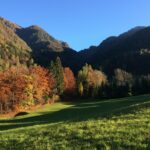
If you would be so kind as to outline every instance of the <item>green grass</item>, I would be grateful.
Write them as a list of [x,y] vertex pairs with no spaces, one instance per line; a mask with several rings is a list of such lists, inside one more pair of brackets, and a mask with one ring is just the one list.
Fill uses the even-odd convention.
[[73,149],[77,150],[83,149],[87,150],[106,149],[118,150],[138,149],[140,150],[145,149],[150,150],[150,139],[148,136],[150,133],[150,95],[142,95],[144,96],[131,97],[119,99],[114,99],[102,101],[98,101],[69,103],[56,103],[52,105],[47,105],[35,112],[30,113],[27,115],[14,118],[10,119],[0,119],[0,150],[14,149],[19,150],[37,150],[57,149],[60,150]]

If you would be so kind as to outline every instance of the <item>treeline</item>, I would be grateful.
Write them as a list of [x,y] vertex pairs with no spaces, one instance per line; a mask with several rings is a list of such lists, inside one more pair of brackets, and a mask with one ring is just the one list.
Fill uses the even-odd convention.
[[60,58],[57,58],[56,61],[52,61],[47,69],[40,67],[42,66],[33,65],[29,67],[22,65],[16,66],[12,66],[7,69],[0,71],[0,113],[6,113],[17,110],[24,109],[28,109],[37,105],[40,105],[48,103],[53,103],[59,99],[70,100],[70,101],[79,99],[96,98],[102,99],[107,98],[113,98],[122,97],[141,94],[150,93],[150,75],[144,76],[133,76],[132,74],[120,69],[116,69],[113,74],[111,78],[108,78],[105,73],[100,70],[93,69],[91,65],[86,64],[77,74],[76,79],[70,68],[63,68],[61,62]]
[[6,70],[4,70],[0,72],[0,113],[6,113],[22,109],[28,109],[31,107],[41,104],[52,103],[60,98],[58,97],[64,95],[62,94],[71,95],[75,92],[76,84],[75,78],[72,71],[68,68],[63,68],[61,64],[61,62],[59,58],[57,58],[56,62],[52,62],[50,68],[46,69],[36,65],[28,67],[24,65],[17,66],[13,66]]
[[144,75],[140,76],[132,75],[132,74],[127,72],[124,70],[120,69],[116,69],[114,70],[114,74],[110,77],[112,78],[107,78],[107,77],[102,71],[98,70],[94,70],[91,65],[86,64],[79,72],[77,78],[78,92],[81,98],[117,98],[129,96],[138,95],[143,94],[150,93],[150,75]]

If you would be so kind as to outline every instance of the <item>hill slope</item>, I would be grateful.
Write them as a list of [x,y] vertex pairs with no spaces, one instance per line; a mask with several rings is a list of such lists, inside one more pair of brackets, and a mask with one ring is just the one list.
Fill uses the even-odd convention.
[[68,44],[64,42],[61,42],[57,40],[53,37],[48,34],[48,33],[38,26],[29,26],[31,27],[24,28],[20,28],[17,30],[17,34],[25,41],[26,41],[29,46],[34,50],[38,51],[42,49],[42,50],[54,52],[62,52],[65,48],[69,48]]
[[50,61],[56,59],[56,58],[58,55],[61,59],[64,66],[68,66],[75,70],[78,68],[78,64],[75,62],[78,62],[77,52],[70,48],[68,44],[66,42],[62,42],[57,40],[41,28],[37,26],[30,26],[30,27],[18,29],[16,33],[32,48],[32,56],[35,62],[41,65],[46,67],[50,65]]
[[[91,50],[91,48],[81,52],[82,56],[86,55],[88,57],[85,61],[97,67],[101,66],[107,73],[112,74],[114,69],[119,68],[125,69],[126,70],[135,74],[146,74],[150,73],[150,66],[149,68],[150,62],[150,52],[149,54],[150,48],[150,27],[140,27],[131,30],[117,37],[110,37],[103,41],[100,45],[96,47]],[[144,53],[140,53],[143,49],[148,52]],[[92,55],[91,53],[92,50]]]
[[5,66],[3,65],[9,65],[16,64],[18,60],[21,63],[27,63],[29,61],[30,57],[31,48],[20,38],[15,34],[15,30],[19,29],[20,27],[15,24],[12,23],[2,18],[0,18],[0,66],[3,67]]
[[56,103],[51,106],[48,105],[41,109],[36,112],[23,116],[15,118],[9,119],[0,119],[0,137],[1,138],[0,145],[2,150],[7,148],[16,149],[21,148],[40,149],[103,149],[148,149],[150,145],[150,141],[148,136],[150,129],[150,94],[141,96],[126,98],[103,101],[76,103],[69,104],[65,103]]

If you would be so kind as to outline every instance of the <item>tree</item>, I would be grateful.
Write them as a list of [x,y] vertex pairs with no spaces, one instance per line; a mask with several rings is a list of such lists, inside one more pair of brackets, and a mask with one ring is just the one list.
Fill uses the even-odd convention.
[[36,103],[45,103],[45,96],[49,96],[51,91],[50,92],[51,88],[49,82],[50,78],[48,70],[45,69],[39,66],[33,66],[35,67],[31,67],[30,70],[31,81],[30,88],[32,83],[33,89],[32,88],[33,92],[33,97]]
[[39,66],[33,66],[28,69],[28,68],[24,66],[19,66],[21,67],[12,67],[7,70],[3,71],[0,72],[0,102],[1,110],[5,110],[3,111],[9,110],[11,111],[15,109],[26,108],[33,106],[37,104],[41,104],[46,103],[52,93],[52,89],[54,85],[54,81],[52,76],[50,72],[46,69],[43,68]]
[[114,81],[117,87],[118,92],[117,96],[118,94],[118,97],[131,96],[132,94],[133,78],[132,74],[127,72],[124,70],[117,68],[119,69],[117,69],[114,71],[115,73]]
[[0,73],[1,78],[0,83],[0,89],[1,91],[0,98],[1,96],[0,100],[3,105],[6,105],[6,103],[8,107],[8,104],[10,108],[8,109],[17,109],[22,101],[23,101],[25,97],[25,93],[24,90],[26,86],[25,79],[24,75],[26,74],[28,70],[24,67],[23,66],[19,68],[19,69],[15,67],[12,67],[7,70]]
[[114,72],[115,74],[115,78],[114,76],[116,83],[116,84],[120,86],[121,85],[132,84],[133,80],[132,74],[127,72],[123,70],[118,68],[118,70],[117,68]]
[[136,95],[150,93],[150,75],[145,75],[143,76],[139,76],[135,77],[135,78],[132,88],[133,94]]
[[72,95],[72,97],[75,93],[76,89],[76,80],[73,73],[70,68],[66,67],[68,68],[64,68],[64,94],[67,95]]
[[91,65],[86,64],[79,72],[78,75],[78,89],[80,86],[80,89],[82,84],[83,88],[83,92],[82,94],[87,97],[91,96],[94,97],[98,95],[99,88],[103,85],[107,83],[107,78],[105,74],[99,70],[94,70]]
[[102,71],[98,70],[94,70],[91,68],[88,74],[88,80],[90,84],[89,84],[91,88],[91,96],[93,97],[97,97],[99,94],[99,96],[103,94],[99,93],[99,89],[107,83],[107,77],[106,76]]
[[9,84],[9,80],[6,75],[7,74],[3,74],[1,71],[0,76],[0,98],[1,110],[0,110],[2,114],[6,109],[6,104],[9,103],[12,93],[11,90],[11,86]]
[[82,97],[83,95],[83,89],[84,91],[82,82],[80,82],[78,86],[78,91],[80,96]]
[[91,66],[87,64],[86,65],[82,67],[82,68],[78,73],[77,82],[77,86],[79,89],[78,88],[79,95],[86,97],[88,96],[89,92],[89,88],[88,75],[89,69]]
[[57,57],[55,62],[52,61],[50,67],[50,71],[52,74],[55,81],[55,93],[59,95],[62,95],[64,91],[64,78],[63,69],[60,58],[58,57]]

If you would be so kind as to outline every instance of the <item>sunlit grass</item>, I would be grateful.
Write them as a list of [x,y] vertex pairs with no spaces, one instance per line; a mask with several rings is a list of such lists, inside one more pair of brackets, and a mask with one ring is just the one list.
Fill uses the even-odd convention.
[[34,149],[42,150],[51,149],[56,149],[60,150],[65,149],[91,149],[115,149],[113,150],[122,149],[149,149],[150,140],[148,136],[150,133],[150,95],[146,95],[142,96],[119,99],[116,99],[104,101],[99,101],[76,103],[57,103],[50,106],[48,105],[42,108],[37,111],[24,116],[19,117],[5,120],[3,119],[0,120],[0,149],[17,149]]

